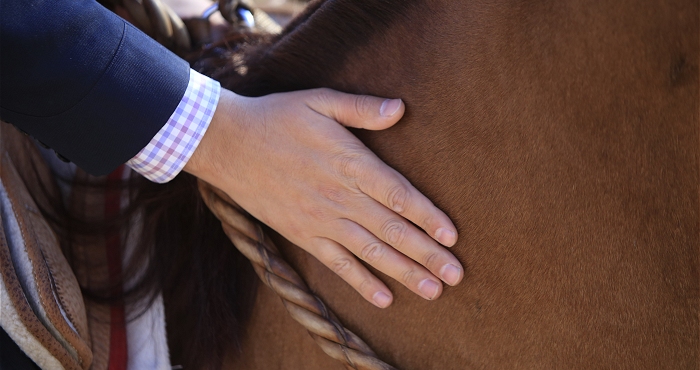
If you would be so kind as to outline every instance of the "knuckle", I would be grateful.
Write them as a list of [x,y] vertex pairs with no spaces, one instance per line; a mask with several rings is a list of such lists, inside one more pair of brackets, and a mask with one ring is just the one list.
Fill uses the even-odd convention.
[[421,225],[420,225],[422,229],[427,231],[429,234],[433,235],[435,230],[438,228],[438,224],[437,219],[432,213],[424,218]]
[[366,278],[362,280],[362,282],[357,286],[356,290],[362,294],[365,294],[371,292],[374,285],[372,280],[370,279],[366,279]]
[[434,265],[435,263],[439,258],[439,254],[435,252],[430,252],[425,255],[422,260],[422,265],[428,267]]
[[331,100],[332,92],[332,90],[327,88],[316,88],[318,89],[314,89],[311,91],[316,97],[316,98],[322,101],[327,102]]
[[333,260],[330,267],[334,273],[342,277],[347,277],[352,269],[353,264],[350,258],[346,257],[340,257]]
[[329,88],[327,88],[321,87],[323,88],[318,88],[311,90],[317,93],[319,95],[329,95],[334,91]]
[[302,208],[302,211],[313,219],[319,221],[326,221],[330,219],[330,213],[328,208],[317,206],[310,207],[306,206],[306,207]]
[[414,281],[416,276],[416,272],[415,269],[411,268],[401,273],[401,280],[400,280],[404,285],[408,286],[412,286],[413,281]]
[[403,213],[406,209],[407,204],[408,202],[409,192],[406,186],[402,184],[392,186],[389,191],[387,197],[387,205],[393,210],[398,213]]
[[324,206],[320,203],[316,201],[307,201],[299,203],[299,214],[308,216],[314,220],[319,221],[325,221],[329,220],[330,212],[329,208]]
[[385,248],[382,243],[376,242],[372,242],[362,248],[361,253],[361,258],[365,261],[371,264],[375,264],[379,262],[382,258],[386,252]]
[[325,88],[317,88],[319,89],[314,89],[308,92],[311,95],[308,95],[310,101],[318,103],[321,107],[331,107],[333,102],[333,94],[332,90]]
[[395,219],[391,219],[386,221],[382,228],[382,232],[385,237],[385,239],[390,245],[395,246],[401,245],[406,236],[407,232],[407,227],[405,223]]
[[365,118],[369,116],[372,109],[372,99],[367,96],[362,95],[356,97],[355,102],[355,110],[358,117]]
[[363,166],[359,155],[351,152],[343,155],[338,159],[338,170],[341,175],[347,178],[355,178],[359,177],[360,172]]
[[325,198],[329,200],[334,203],[340,204],[344,204],[347,199],[347,194],[343,189],[336,187],[324,187],[319,189],[319,193]]

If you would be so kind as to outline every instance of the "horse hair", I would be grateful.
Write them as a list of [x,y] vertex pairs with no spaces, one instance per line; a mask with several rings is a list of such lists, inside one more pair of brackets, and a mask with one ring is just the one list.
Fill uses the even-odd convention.
[[379,35],[421,2],[414,0],[401,1],[381,0],[366,1],[322,0],[311,4],[285,28],[281,34],[275,37],[260,35],[234,35],[190,57],[193,68],[220,81],[222,86],[236,93],[247,96],[259,96],[280,92],[326,87],[334,72],[341,67],[352,50],[367,44],[373,35]]

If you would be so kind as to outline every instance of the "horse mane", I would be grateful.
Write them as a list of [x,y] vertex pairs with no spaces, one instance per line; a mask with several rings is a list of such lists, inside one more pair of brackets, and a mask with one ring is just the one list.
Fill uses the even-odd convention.
[[311,4],[285,28],[281,34],[274,37],[262,35],[234,35],[190,57],[193,68],[221,82],[222,86],[238,94],[249,96],[260,96],[274,93],[323,87],[327,87],[335,72],[341,68],[352,51],[366,44],[375,37],[409,14],[423,2],[419,0],[407,0],[399,2],[386,0],[360,1],[338,0],[319,0]]

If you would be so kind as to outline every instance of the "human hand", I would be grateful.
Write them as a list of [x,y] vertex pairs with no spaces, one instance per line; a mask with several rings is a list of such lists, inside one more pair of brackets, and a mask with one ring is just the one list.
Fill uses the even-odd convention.
[[449,247],[455,244],[457,237],[455,228],[448,217],[419,192],[400,174],[386,165],[343,126],[374,130],[385,129],[395,124],[403,115],[405,107],[401,101],[365,96],[350,95],[327,89],[317,89],[250,98],[242,97],[224,89],[211,124],[185,170],[224,191],[245,210],[318,259],[345,280],[367,300],[379,307],[386,307],[392,302],[392,294],[384,284],[356,259],[354,255],[403,284],[418,295],[427,299],[436,299],[442,292],[441,280],[450,285],[458,284],[464,275],[461,265],[451,253],[436,242]]

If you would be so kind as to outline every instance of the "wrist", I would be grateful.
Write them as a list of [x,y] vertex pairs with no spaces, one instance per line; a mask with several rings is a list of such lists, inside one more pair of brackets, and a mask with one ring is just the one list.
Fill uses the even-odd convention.
[[229,164],[232,159],[237,158],[235,152],[239,147],[242,130],[242,117],[244,113],[244,98],[222,87],[218,103],[208,129],[183,170],[195,176],[213,184],[218,183],[218,179],[224,176],[232,168]]

